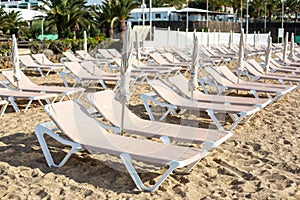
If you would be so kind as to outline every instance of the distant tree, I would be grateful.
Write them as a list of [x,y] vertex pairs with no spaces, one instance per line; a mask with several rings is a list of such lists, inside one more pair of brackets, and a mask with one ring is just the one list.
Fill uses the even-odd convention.
[[93,25],[92,20],[92,16],[89,12],[89,8],[85,6],[86,2],[85,0],[42,0],[43,5],[38,8],[46,14],[45,21],[49,21],[49,27],[56,26],[59,38],[63,38],[65,33],[72,33],[73,37],[76,38],[77,31],[81,28],[86,28],[90,25]]
[[135,1],[133,0],[109,0],[111,1],[106,1],[101,5],[96,13],[97,17],[95,18],[102,24],[104,24],[109,27],[109,31],[110,39],[112,39],[114,35],[114,31],[115,23],[118,22],[120,26],[121,32],[121,37],[123,41],[125,31],[126,29],[126,20],[129,19],[130,13],[133,8],[137,7],[137,4],[133,2]]
[[22,21],[21,14],[19,11],[15,12],[17,11],[6,12],[1,9],[0,12],[0,28],[4,34],[16,34],[18,37],[18,34],[22,34],[26,33],[28,29],[28,25],[26,22]]
[[250,14],[254,17],[255,21],[259,21],[262,14],[262,12],[264,9],[264,0],[254,0],[250,2],[249,1],[249,6],[251,6],[253,10],[254,11]]

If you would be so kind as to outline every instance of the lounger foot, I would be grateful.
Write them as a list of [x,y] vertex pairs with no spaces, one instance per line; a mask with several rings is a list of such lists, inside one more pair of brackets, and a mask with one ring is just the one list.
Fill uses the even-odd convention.
[[140,178],[140,177],[132,164],[131,160],[132,160],[130,155],[126,153],[122,153],[120,156],[125,166],[134,182],[139,190],[145,191],[152,192],[158,188],[162,183],[174,170],[180,166],[181,165],[177,162],[174,162],[170,164],[168,169],[160,178],[152,187],[147,187],[145,186]]

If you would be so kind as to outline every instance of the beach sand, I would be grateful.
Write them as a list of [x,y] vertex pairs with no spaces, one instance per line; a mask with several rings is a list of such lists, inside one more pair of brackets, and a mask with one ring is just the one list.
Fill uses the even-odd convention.
[[[259,112],[248,123],[238,125],[233,131],[233,136],[223,144],[215,149],[205,158],[199,162],[191,173],[186,175],[180,175],[172,174],[154,193],[141,192],[137,189],[129,175],[124,169],[119,158],[106,155],[91,155],[86,152],[77,153],[61,168],[48,168],[34,132],[34,128],[38,123],[50,120],[40,105],[35,104],[25,113],[15,113],[10,106],[4,116],[0,118],[0,199],[300,199],[300,95],[299,90],[290,93]],[[142,84],[134,91],[130,105],[130,109],[143,118],[147,118],[147,114],[141,102],[139,95],[150,88]],[[52,74],[48,77],[29,76],[35,83],[44,84],[63,85],[59,75]],[[57,161],[63,156],[68,149],[53,140],[49,140],[49,145]],[[153,183],[160,171],[153,172],[152,166],[141,174],[142,179],[147,183]],[[180,122],[179,116],[167,117],[170,123]]]

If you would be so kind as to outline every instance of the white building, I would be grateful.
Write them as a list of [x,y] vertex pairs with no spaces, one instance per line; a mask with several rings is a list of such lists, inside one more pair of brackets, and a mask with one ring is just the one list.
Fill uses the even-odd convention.
[[[164,7],[162,8],[153,8],[151,9],[152,15],[152,21],[168,21],[170,16],[173,11],[175,11],[177,10],[173,7]],[[130,13],[130,19],[127,21],[142,23],[143,17],[143,12],[145,16],[145,21],[149,21],[150,17],[150,9],[148,8],[134,8]]]
[[12,12],[12,11],[16,12],[20,12],[20,15],[21,21],[31,21],[36,20],[34,19],[38,16],[46,16],[46,14],[39,11],[26,9],[14,8],[4,8],[2,9],[6,12]]

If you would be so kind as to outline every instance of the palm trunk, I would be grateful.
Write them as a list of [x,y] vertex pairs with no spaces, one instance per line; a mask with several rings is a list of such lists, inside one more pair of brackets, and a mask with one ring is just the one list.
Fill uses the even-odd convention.
[[114,31],[113,28],[110,28],[109,31],[109,36],[111,42],[112,40],[114,35]]
[[58,38],[61,39],[63,38],[63,33],[62,32],[63,28],[61,27],[60,23],[57,23],[56,25],[58,33]]
[[124,40],[126,28],[126,24],[125,20],[120,20],[121,28],[121,38],[123,42]]

